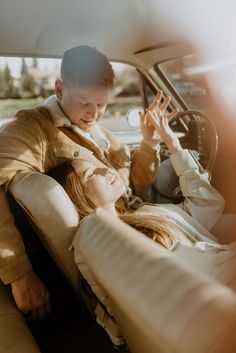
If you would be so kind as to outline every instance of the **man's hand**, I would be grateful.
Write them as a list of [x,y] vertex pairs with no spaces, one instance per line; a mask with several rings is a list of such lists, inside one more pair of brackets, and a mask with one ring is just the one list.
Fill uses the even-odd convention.
[[47,289],[35,273],[31,270],[23,276],[11,283],[11,288],[14,299],[17,306],[20,311],[24,314],[31,313],[31,319],[35,321],[36,320],[45,318],[51,311],[50,297]]

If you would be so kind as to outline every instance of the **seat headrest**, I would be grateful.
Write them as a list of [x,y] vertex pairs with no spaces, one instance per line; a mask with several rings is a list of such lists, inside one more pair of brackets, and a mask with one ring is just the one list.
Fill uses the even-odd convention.
[[22,173],[15,177],[11,183],[9,189],[18,203],[23,207],[35,227],[40,238],[54,258],[54,259],[61,268],[72,283],[76,286],[78,271],[73,259],[73,253],[69,249],[74,235],[79,223],[79,215],[69,197],[61,186],[52,178],[44,174],[34,172],[29,173]]

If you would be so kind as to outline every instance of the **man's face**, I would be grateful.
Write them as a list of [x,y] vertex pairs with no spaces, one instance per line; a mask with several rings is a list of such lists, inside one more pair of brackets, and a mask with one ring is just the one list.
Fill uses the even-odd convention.
[[78,126],[81,129],[88,132],[96,123],[100,121],[106,109],[107,104],[109,96],[110,90],[109,88],[101,86],[80,86],[76,84],[70,83],[63,84],[60,80],[57,80],[55,86],[56,95],[59,102],[64,113],[70,120],[73,124]]

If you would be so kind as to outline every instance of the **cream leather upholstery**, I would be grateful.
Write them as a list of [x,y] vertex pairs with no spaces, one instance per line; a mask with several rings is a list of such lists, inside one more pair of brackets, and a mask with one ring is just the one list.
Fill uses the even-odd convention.
[[236,297],[234,292],[215,281],[209,277],[193,272],[182,265],[173,255],[130,227],[124,224],[118,219],[100,210],[81,225],[74,242],[97,283],[108,296],[109,305],[133,353],[214,353],[236,353]]
[[[109,305],[132,352],[137,353],[236,353],[236,296],[231,290],[204,276],[193,272],[182,265],[178,259],[141,234],[110,215],[103,211],[99,211],[82,224],[76,235],[75,242],[93,277],[107,297]],[[51,252],[60,267],[75,287],[78,271],[73,258],[73,253],[68,250],[78,225],[78,216],[72,204],[62,188],[50,177],[36,173],[22,175],[12,183],[10,189],[16,199],[24,208],[36,226],[42,232],[41,238]]]
[[[76,292],[78,288],[78,268],[74,261],[73,251],[69,251],[73,238],[78,227],[79,220],[79,216],[73,204],[61,186],[52,178],[46,175],[39,173],[33,172],[31,173],[24,173],[18,174],[16,178],[12,181],[9,188],[15,199],[22,207],[26,211],[40,238],[48,250],[59,267],[66,276]],[[120,338],[120,331],[112,317],[107,314],[102,306],[98,305],[96,309],[96,314],[97,320],[102,327],[105,324],[108,328],[108,333],[112,339],[113,343],[117,343],[123,342],[123,338]]]
[[34,339],[27,326],[23,317],[17,309],[13,302],[12,298],[5,285],[0,281],[0,353],[41,353]]
[[10,186],[10,190],[18,203],[22,206],[35,226],[42,241],[60,268],[75,288],[77,288],[78,274],[78,270],[73,258],[73,252],[69,250],[74,234],[77,229],[79,221],[79,216],[74,206],[62,187],[52,178],[46,175],[38,173],[31,173],[29,174],[23,173],[18,175],[17,179],[14,179]]

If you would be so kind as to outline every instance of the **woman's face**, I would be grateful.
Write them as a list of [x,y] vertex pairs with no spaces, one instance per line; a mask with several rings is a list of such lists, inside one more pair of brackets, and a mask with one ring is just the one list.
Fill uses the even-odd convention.
[[89,162],[81,161],[76,161],[76,164],[74,161],[72,164],[83,185],[84,185],[85,191],[89,196],[96,200],[97,207],[104,207],[109,204],[113,203],[125,192],[125,188],[124,184],[121,179],[117,174],[117,173],[107,167],[102,165],[98,167]]

